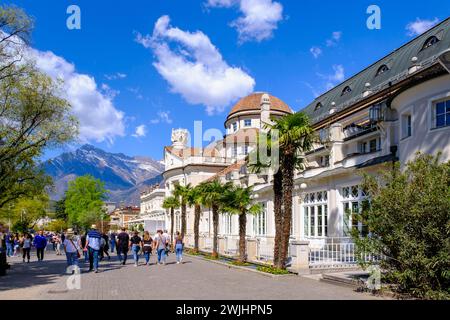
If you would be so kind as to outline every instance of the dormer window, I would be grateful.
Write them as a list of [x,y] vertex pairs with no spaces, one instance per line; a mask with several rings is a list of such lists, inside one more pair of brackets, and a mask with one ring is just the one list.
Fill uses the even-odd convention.
[[378,76],[388,71],[389,71],[389,67],[387,65],[383,65],[379,67],[377,71],[376,76]]
[[315,107],[314,111],[316,111],[320,109],[321,107],[322,109],[322,105],[320,102],[318,103],[317,104]]
[[346,86],[342,91],[341,96],[342,96],[346,94],[351,92],[353,90],[349,87],[351,86]]
[[439,42],[439,40],[436,36],[432,36],[430,37],[425,41],[423,46],[421,50],[424,50],[432,46],[438,42]]
[[245,119],[244,122],[244,126],[246,127],[250,127],[251,125],[251,119]]

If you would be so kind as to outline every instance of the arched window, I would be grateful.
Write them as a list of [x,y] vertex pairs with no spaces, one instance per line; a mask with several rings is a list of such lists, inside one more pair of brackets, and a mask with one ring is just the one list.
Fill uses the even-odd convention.
[[346,86],[342,91],[341,96],[342,96],[346,94],[351,92],[353,90],[349,87],[351,86]]
[[424,50],[432,46],[438,42],[439,42],[439,40],[436,36],[432,36],[430,37],[425,41],[423,46],[421,50]]
[[377,71],[376,76],[378,76],[388,71],[389,71],[389,67],[388,66],[383,64],[383,65],[380,66]]
[[316,111],[320,109],[321,107],[322,109],[322,105],[320,102],[318,103],[317,104],[315,107],[314,111]]

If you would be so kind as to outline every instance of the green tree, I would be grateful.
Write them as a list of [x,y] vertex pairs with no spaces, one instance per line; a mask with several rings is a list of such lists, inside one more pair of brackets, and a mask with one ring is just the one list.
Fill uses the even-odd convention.
[[181,236],[184,237],[186,233],[187,225],[187,220],[186,213],[188,197],[190,192],[192,188],[190,184],[188,184],[184,186],[180,184],[176,184],[174,189],[173,196],[179,199],[180,204],[181,208]]
[[174,239],[174,226],[175,214],[174,212],[176,208],[179,208],[180,204],[178,198],[177,198],[173,196],[169,196],[171,197],[167,197],[164,199],[162,207],[165,209],[170,209],[171,225],[170,231],[171,233],[171,239]]
[[232,188],[233,184],[230,182],[223,184],[217,180],[207,182],[203,183],[200,186],[203,194],[203,205],[212,208],[213,224],[213,251],[212,256],[216,258],[218,255],[218,239],[219,219],[219,215],[222,211],[224,207],[225,203],[224,194]]
[[67,220],[68,217],[65,208],[65,197],[64,197],[60,200],[56,201],[55,206],[55,218],[58,219]]
[[187,199],[188,203],[190,206],[194,206],[194,252],[199,252],[199,229],[201,213],[201,207],[203,199],[203,196],[202,191],[200,186],[195,186],[197,187],[192,188],[189,193]]
[[[411,294],[421,298],[440,299],[450,299],[450,162],[444,163],[439,162],[440,154],[434,157],[430,155],[418,154],[415,160],[409,162],[402,171],[398,162],[392,170],[387,168],[375,176],[364,175],[362,186],[369,195],[371,205],[365,204],[361,213],[355,216],[367,229],[369,234],[363,235],[355,229],[351,231],[360,257],[364,254],[381,255],[385,257],[380,263],[384,276],[384,280],[397,286],[399,292]],[[361,265],[365,267],[372,262],[360,261]]]
[[224,203],[224,211],[234,214],[239,214],[239,262],[243,263],[247,260],[246,245],[246,237],[247,215],[250,214],[257,214],[261,212],[262,208],[260,204],[254,202],[252,198],[252,187],[244,187],[234,186],[225,192],[223,201]]
[[20,55],[26,50],[33,23],[23,11],[14,7],[0,6],[0,116],[2,120],[0,124],[0,208],[22,197],[32,197],[41,193],[44,188],[51,185],[51,179],[45,175],[39,164],[38,160],[48,148],[59,147],[70,141],[76,136],[78,123],[72,115],[69,103],[63,97],[61,83],[55,81],[38,71],[33,62],[27,61]]
[[17,231],[22,232],[26,231],[35,227],[39,219],[44,218],[48,215],[49,199],[47,194],[41,194],[30,198],[22,197],[13,202],[9,208],[8,216],[11,220],[12,224],[14,225],[12,229]]
[[68,224],[66,220],[60,219],[56,219],[47,224],[48,225],[44,228],[48,231],[60,232],[64,230],[68,229]]
[[101,220],[104,213],[103,207],[107,192],[104,187],[104,183],[101,181],[89,175],[85,175],[77,178],[69,183],[68,189],[65,194],[65,208],[68,218],[69,225],[83,229],[88,229],[92,223],[96,223]]

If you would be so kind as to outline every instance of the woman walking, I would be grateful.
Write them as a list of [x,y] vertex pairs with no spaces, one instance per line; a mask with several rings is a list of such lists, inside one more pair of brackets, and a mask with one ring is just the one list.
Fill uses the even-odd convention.
[[150,235],[148,231],[146,231],[144,232],[143,243],[143,251],[144,257],[146,261],[146,265],[149,265],[150,257],[152,253],[153,240]]
[[17,232],[14,237],[14,250],[13,257],[17,257],[20,252],[20,240],[19,235]]
[[31,249],[32,241],[30,234],[26,233],[25,234],[21,242],[22,242],[22,249],[23,253],[22,258],[23,256],[23,261],[25,264],[25,258],[27,258],[27,263],[31,262],[30,261],[30,253]]
[[133,256],[135,262],[134,266],[137,267],[138,265],[139,257],[139,253],[141,249],[142,245],[142,239],[139,237],[138,232],[139,231],[134,231],[134,235],[130,238],[130,245],[132,250]]
[[157,250],[158,260],[158,264],[166,264],[166,253],[167,241],[163,234],[162,230],[158,230],[158,232],[156,238],[156,244],[155,246]]
[[176,254],[176,258],[177,264],[180,264],[182,261],[182,257],[183,249],[184,245],[182,236],[181,236],[180,232],[177,232],[174,241],[174,246]]
[[59,235],[57,235],[55,240],[56,246],[56,255],[62,255],[61,248],[61,239]]
[[79,248],[75,237],[73,233],[69,228],[70,232],[69,230],[67,234],[63,243],[64,250],[66,254],[67,261],[67,265],[70,266],[78,266],[78,258],[80,257]]

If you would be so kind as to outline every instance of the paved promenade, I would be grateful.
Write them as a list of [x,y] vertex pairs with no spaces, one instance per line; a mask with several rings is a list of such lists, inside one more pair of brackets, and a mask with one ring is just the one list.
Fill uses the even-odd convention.
[[167,266],[155,265],[156,257],[151,256],[151,266],[145,266],[141,260],[141,266],[135,267],[131,258],[126,266],[120,265],[115,254],[108,260],[101,262],[99,274],[85,272],[88,266],[84,262],[80,264],[83,272],[80,277],[81,290],[68,290],[66,283],[69,276],[64,274],[66,266],[65,261],[65,256],[57,256],[52,252],[47,251],[45,262],[37,262],[34,255],[30,264],[23,264],[21,258],[15,258],[9,259],[12,267],[7,276],[0,278],[0,300],[11,299],[77,300],[94,299],[165,299],[186,300],[225,299],[249,300],[306,299],[380,299],[369,294],[355,292],[351,289],[321,282],[316,280],[293,275],[280,278],[273,278],[247,271],[239,270],[186,256],[183,264],[177,265],[174,261],[174,255],[170,255]]

